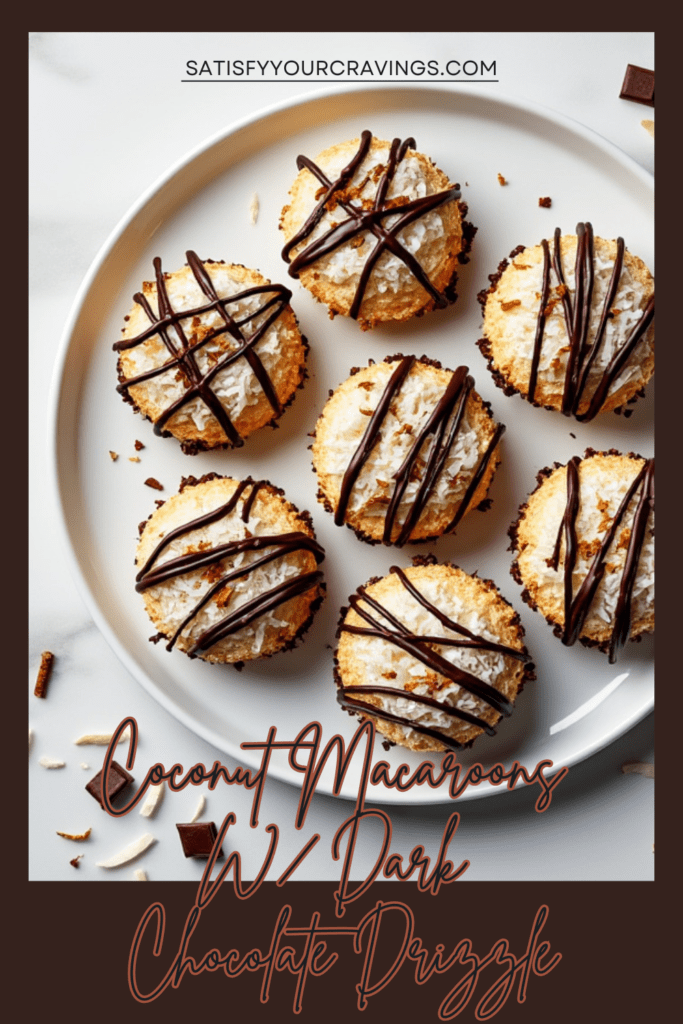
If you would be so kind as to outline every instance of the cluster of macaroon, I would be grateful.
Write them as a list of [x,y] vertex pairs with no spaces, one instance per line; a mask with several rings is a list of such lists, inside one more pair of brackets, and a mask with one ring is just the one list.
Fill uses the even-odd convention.
[[[491,583],[427,556],[358,588],[340,618],[335,666],[339,703],[352,713],[371,718],[388,740],[422,751],[469,745],[507,714],[533,669],[518,615]],[[269,481],[236,480],[214,474],[183,479],[180,492],[161,504],[141,528],[136,587],[165,646],[213,662],[237,664],[293,647],[307,629],[324,595],[321,549],[309,513],[301,513]],[[401,546],[450,534],[470,511],[485,504],[499,462],[503,427],[477,392],[467,367],[448,370],[432,359],[398,355],[357,369],[332,393],[318,419],[312,453],[321,503],[339,525],[348,525],[363,542]],[[144,283],[117,343],[119,393],[163,435],[173,435],[187,453],[241,446],[249,435],[280,417],[305,381],[307,345],[290,306],[291,290],[241,266],[206,260],[189,251],[184,268],[168,274],[155,259],[155,281]],[[299,171],[280,221],[289,272],[335,315],[353,318],[364,331],[389,321],[405,321],[455,301],[458,266],[466,261],[474,233],[458,188],[409,139],[384,142],[368,133],[297,162]],[[590,224],[580,224],[575,235],[561,235],[510,254],[479,297],[484,309],[484,338],[478,342],[496,383],[507,393],[584,420],[635,401],[654,370],[654,284],[645,265],[618,241],[595,238]],[[527,602],[545,616],[565,643],[597,645],[613,659],[625,640],[653,631],[653,462],[631,454],[591,452],[544,471],[510,531],[515,555],[512,570]]]

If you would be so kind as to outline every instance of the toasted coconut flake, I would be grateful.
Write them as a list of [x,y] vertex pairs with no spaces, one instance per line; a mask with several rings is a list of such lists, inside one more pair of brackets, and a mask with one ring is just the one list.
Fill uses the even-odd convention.
[[48,757],[49,756],[44,756],[39,759],[39,764],[43,767],[47,769],[54,769],[63,768],[66,764],[66,762]]
[[81,769],[85,770],[89,770],[90,769],[90,765],[89,764],[85,762],[81,762],[80,765]]
[[140,809],[140,814],[145,817],[152,817],[160,804],[164,794],[165,788],[164,784],[160,783],[151,787]]
[[53,653],[49,651],[42,652],[40,665],[34,689],[34,696],[41,698],[45,698],[47,694],[47,689],[55,657]]
[[645,119],[641,121],[641,125],[642,125],[654,140],[655,134],[655,124],[653,120],[649,119]]
[[142,869],[136,869],[134,872],[134,876],[135,880],[140,881],[148,881],[148,877],[146,872]]
[[141,459],[137,456],[131,456],[133,457],[129,457],[128,461],[135,463],[140,463]]
[[118,453],[115,452],[110,450],[109,453],[110,457],[112,461],[116,461],[119,457]]
[[144,835],[107,860],[101,862],[97,862],[97,866],[108,869],[117,867],[130,862],[147,850],[156,841],[155,837],[146,832]]
[[627,762],[620,767],[623,774],[630,774],[632,773],[642,775],[649,778],[654,778],[654,764],[635,761],[633,762]]
[[[79,737],[73,741],[74,745],[97,745],[108,746],[114,734],[113,731],[109,733],[87,733]],[[119,738],[118,743],[130,739],[130,729],[126,728]]]
[[145,484],[150,487],[157,490],[161,491],[165,488],[163,486],[156,478],[150,477],[145,480]]
[[77,834],[68,833],[68,832],[57,831],[57,835],[67,839],[80,842],[88,840],[91,834],[92,830],[90,827],[85,832]]
[[504,186],[508,184],[508,183],[504,176],[500,173],[497,174],[498,181],[501,186]]
[[257,193],[254,193],[251,201],[250,208],[250,216],[252,224],[256,224],[258,218],[260,205],[259,200]]
[[197,821],[203,813],[205,808],[206,802],[204,795],[200,795],[200,797],[197,806],[193,815],[189,820],[189,823],[193,823]]

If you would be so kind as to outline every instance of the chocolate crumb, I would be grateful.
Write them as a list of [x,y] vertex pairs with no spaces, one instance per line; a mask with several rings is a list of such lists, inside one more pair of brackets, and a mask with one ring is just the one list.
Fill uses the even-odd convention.
[[574,439],[576,439],[576,435],[572,432],[569,432],[571,437]]
[[40,665],[34,689],[34,696],[41,698],[45,698],[47,693],[47,689],[55,657],[53,653],[49,651],[42,652]]
[[145,484],[150,487],[160,491],[164,489],[162,484],[154,478],[150,477],[145,480]]
[[146,447],[143,443],[136,439],[134,443],[135,450],[138,451],[142,450]]
[[81,854],[82,855],[78,855],[69,861],[70,865],[71,865],[75,868],[78,868],[80,859],[82,859],[83,855]]
[[158,644],[161,640],[166,639],[165,635],[162,633],[158,633],[148,638],[150,642],[154,644]]
[[538,201],[539,207],[546,208],[550,208],[552,205],[552,201],[551,197],[545,196],[547,197],[540,197]]

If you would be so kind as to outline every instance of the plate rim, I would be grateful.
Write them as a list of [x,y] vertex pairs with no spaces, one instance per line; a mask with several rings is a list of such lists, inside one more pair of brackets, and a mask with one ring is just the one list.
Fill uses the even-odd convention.
[[[60,461],[59,429],[67,364],[72,339],[92,288],[103,272],[116,245],[144,211],[176,177],[186,171],[191,165],[232,136],[266,120],[299,108],[320,106],[334,98],[365,93],[394,95],[444,94],[451,98],[460,95],[536,117],[564,129],[617,162],[635,176],[647,190],[653,191],[655,176],[620,148],[593,129],[553,108],[516,96],[492,97],[486,89],[452,84],[434,84],[425,82],[396,85],[361,83],[327,88],[299,94],[270,104],[227,125],[188,150],[151,183],[131,205],[115,225],[96,254],[77,291],[60,337],[50,385],[47,422],[48,460],[51,490],[57,509],[57,528],[71,575],[93,621],[119,660],[146,692],[188,730],[247,767],[257,767],[256,762],[219,733],[195,719],[160,689],[129,653],[110,624],[93,591],[71,540]],[[654,690],[651,697],[616,728],[585,744],[568,761],[553,766],[545,774],[549,778],[562,768],[576,765],[609,746],[646,718],[654,710]],[[438,790],[430,792],[428,799],[410,799],[411,795],[373,786],[372,801],[376,803],[417,807],[450,803],[452,799]],[[511,791],[487,784],[468,788],[458,800],[481,799]],[[282,782],[301,788],[301,777],[271,763],[270,774]],[[317,791],[328,796],[334,795],[328,785],[320,785]],[[356,794],[341,792],[340,799],[356,799]],[[219,169],[208,181],[221,174]]]

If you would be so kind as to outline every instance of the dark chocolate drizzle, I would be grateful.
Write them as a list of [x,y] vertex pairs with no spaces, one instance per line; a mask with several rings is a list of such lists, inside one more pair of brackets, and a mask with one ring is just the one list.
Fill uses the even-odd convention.
[[[654,317],[654,294],[649,298],[642,315],[605,369],[584,412],[579,414],[578,410],[584,395],[590,372],[604,340],[606,327],[617,291],[623,267],[625,246],[623,238],[617,238],[617,250],[613,268],[593,343],[589,343],[591,308],[595,277],[593,225],[581,222],[576,227],[577,238],[574,293],[572,297],[566,284],[561,259],[561,228],[555,228],[553,245],[552,266],[558,279],[569,345],[561,410],[564,415],[572,415],[581,422],[592,420],[599,412],[612,386],[637,344],[647,331]],[[529,402],[534,402],[550,288],[550,268],[551,262],[548,242],[544,239],[541,244],[543,249],[542,289],[538,314],[527,396]]]
[[[386,514],[382,542],[390,545],[397,513],[414,465],[427,438],[432,437],[421,482],[394,544],[404,546],[425,508],[460,430],[467,401],[475,383],[466,366],[461,366],[455,370],[445,391],[420,430],[403,462],[393,477],[395,484]],[[392,374],[342,479],[339,500],[335,516],[336,525],[343,524],[353,488],[362,469],[377,442],[381,439],[381,427],[393,399],[399,392],[416,360],[414,356],[403,357]],[[497,444],[505,429],[501,423],[497,428],[486,450],[483,454],[455,514],[444,532],[451,532],[461,520],[489,463]]]
[[[170,531],[157,545],[136,576],[136,591],[141,592],[175,577],[209,566],[218,565],[222,560],[243,552],[267,550],[263,556],[242,567],[225,572],[209,588],[180,624],[165,648],[170,651],[187,625],[192,621],[206,604],[230,582],[248,575],[253,570],[293,551],[306,550],[312,553],[319,565],[325,557],[324,550],[314,539],[299,531],[285,534],[252,536],[225,543],[212,549],[192,552],[170,560],[154,569],[154,564],[159,556],[173,540],[222,519],[234,510],[247,487],[251,489],[243,504],[240,517],[244,523],[248,521],[256,495],[266,482],[248,479],[241,482],[227,502],[208,513]],[[270,590],[256,596],[201,634],[187,653],[194,658],[199,651],[205,651],[223,638],[236,632],[282,603],[311,589],[322,579],[322,571],[314,571],[285,580]]]
[[[154,259],[157,292],[158,316],[142,293],[135,293],[134,301],[140,305],[150,321],[150,327],[135,337],[121,340],[113,345],[114,351],[124,351],[138,346],[155,334],[159,336],[172,357],[162,365],[125,380],[117,388],[119,393],[177,367],[187,385],[187,391],[162,412],[154,424],[154,432],[159,436],[172,416],[195,397],[201,398],[210,410],[233,447],[240,447],[244,442],[218,397],[209,386],[216,376],[242,356],[247,360],[276,416],[284,411],[272,382],[255,348],[256,344],[287,307],[292,295],[291,291],[279,284],[255,286],[225,298],[218,297],[209,274],[195,252],[189,250],[185,256],[197,283],[208,300],[205,304],[189,310],[174,311],[170,301],[160,257]],[[198,367],[195,354],[212,340],[227,334],[237,343],[237,348],[222,357],[204,373]],[[217,311],[224,321],[224,327],[210,330],[200,341],[191,344],[183,327],[183,322],[213,310]],[[227,307],[250,296],[262,294],[267,296],[261,308],[236,321],[229,313]],[[264,321],[247,337],[242,329],[269,309]],[[168,332],[173,327],[175,337]]]
[[579,457],[574,457],[567,465],[567,502],[559,528],[551,564],[556,572],[559,566],[561,542],[564,537],[564,625],[561,643],[572,647],[580,635],[606,567],[605,560],[609,549],[624,518],[629,505],[640,488],[640,495],[632,518],[629,544],[625,559],[609,645],[609,663],[615,664],[617,652],[626,642],[630,634],[632,596],[638,565],[644,542],[648,516],[654,508],[654,459],[646,460],[628,489],[575,596],[573,592],[573,576],[578,550],[576,523],[580,508]]
[[[471,632],[433,605],[412,583],[399,567],[393,565],[389,571],[396,574],[405,589],[446,627],[461,637],[427,636],[413,634],[362,586],[349,599],[351,607],[369,626],[341,625],[340,632],[379,638],[400,648],[430,669],[447,678],[490,706],[501,715],[510,716],[514,705],[498,690],[448,661],[433,649],[433,645],[447,646],[495,652],[525,663],[531,659],[525,650],[518,650],[490,641]],[[427,727],[410,719],[349,696],[356,693],[366,693],[402,697],[428,707],[433,707],[450,716],[482,729],[489,735],[495,735],[495,729],[483,718],[442,701],[391,686],[340,686],[337,692],[337,699],[341,706],[350,710],[366,713],[377,718],[412,728],[417,732],[434,738],[453,749],[459,749],[462,745],[440,730]],[[372,612],[384,618],[389,625],[383,625]],[[372,611],[360,606],[365,603]]]
[[[427,292],[437,308],[448,306],[448,298],[433,285],[422,266],[397,238],[398,233],[409,224],[446,202],[459,199],[462,193],[455,187],[406,202],[387,200],[386,196],[399,164],[404,158],[409,148],[415,149],[415,140],[395,138],[392,142],[387,166],[380,180],[371,208],[365,209],[346,198],[337,198],[337,203],[348,215],[347,219],[327,231],[295,256],[288,271],[291,277],[298,277],[300,272],[364,231],[369,231],[377,240],[361,272],[349,316],[357,319],[372,270],[383,253],[389,251],[401,260]],[[358,151],[333,183],[312,160],[300,154],[297,159],[298,170],[305,168],[324,186],[324,193],[305,223],[283,248],[282,257],[289,264],[291,251],[310,235],[324,215],[327,205],[335,194],[346,189],[370,149],[373,134],[368,130],[362,132]],[[395,214],[399,218],[389,229],[383,225],[384,219]]]

